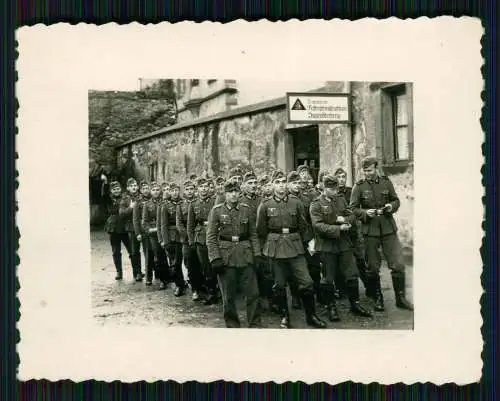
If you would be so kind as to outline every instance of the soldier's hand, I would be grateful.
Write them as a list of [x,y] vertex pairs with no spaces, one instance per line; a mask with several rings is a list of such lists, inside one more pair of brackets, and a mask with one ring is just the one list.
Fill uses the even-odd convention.
[[376,212],[376,210],[374,209],[368,209],[366,212],[367,216],[371,218],[375,216]]
[[389,213],[392,212],[392,204],[389,203],[384,206],[384,211],[389,212]]
[[346,231],[350,230],[351,226],[350,224],[343,224],[340,226],[340,230],[342,231]]
[[346,219],[342,216],[338,216],[336,220],[338,223],[345,223]]
[[142,240],[142,236],[141,235],[137,235],[136,237],[138,241],[141,241]]
[[161,242],[160,244],[163,249],[166,245],[165,242]]
[[133,209],[135,207],[136,203],[135,201],[131,201],[130,204],[130,208]]

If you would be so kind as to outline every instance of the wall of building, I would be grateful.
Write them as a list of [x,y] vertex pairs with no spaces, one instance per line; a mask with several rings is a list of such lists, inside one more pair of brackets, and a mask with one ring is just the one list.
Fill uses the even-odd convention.
[[[252,167],[258,175],[280,166],[280,154],[277,149],[285,142],[285,109],[278,109],[256,114],[239,116],[225,120],[213,122],[172,132],[139,142],[134,143],[121,149],[118,160],[119,166],[125,166],[131,156],[135,174],[140,179],[148,179],[149,166],[157,161],[160,180],[174,180],[182,182],[188,174],[194,173],[199,175],[205,172],[213,176],[224,175],[233,167],[238,164],[248,168]],[[161,174],[165,164],[165,175]]]

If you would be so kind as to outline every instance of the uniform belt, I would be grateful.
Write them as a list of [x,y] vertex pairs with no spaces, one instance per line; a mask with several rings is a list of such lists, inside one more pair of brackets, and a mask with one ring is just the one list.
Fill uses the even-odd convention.
[[250,238],[248,234],[243,234],[245,235],[220,235],[219,238],[221,241],[225,241],[236,242],[246,241]]
[[299,231],[295,228],[282,228],[280,229],[274,230],[270,230],[270,233],[283,234],[290,234],[298,232]]

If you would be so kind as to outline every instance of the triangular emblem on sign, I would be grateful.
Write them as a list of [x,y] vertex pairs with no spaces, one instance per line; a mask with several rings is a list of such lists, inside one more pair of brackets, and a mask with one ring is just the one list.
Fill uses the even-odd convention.
[[297,99],[293,105],[291,109],[292,110],[306,110],[306,109],[298,97]]

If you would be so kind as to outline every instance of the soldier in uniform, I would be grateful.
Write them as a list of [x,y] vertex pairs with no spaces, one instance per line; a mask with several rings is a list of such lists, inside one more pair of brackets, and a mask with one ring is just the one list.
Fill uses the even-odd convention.
[[129,236],[130,256],[134,278],[137,282],[142,281],[143,276],[141,270],[141,266],[140,243],[137,239],[134,231],[133,220],[133,209],[139,200],[140,196],[139,190],[137,182],[134,178],[129,178],[127,181],[127,193],[122,196],[119,207],[119,214],[124,224],[125,230]]
[[162,182],[161,187],[161,198],[165,201],[169,199],[170,195],[169,189],[170,183],[166,182]]
[[140,196],[133,206],[132,218],[135,236],[139,243],[141,243],[146,267],[145,266],[146,274],[146,285],[150,286],[152,283],[154,268],[154,263],[153,252],[150,246],[149,239],[148,241],[147,236],[142,227],[142,212],[144,204],[151,198],[150,187],[147,182],[141,182],[140,189]]
[[176,226],[176,217],[177,211],[180,201],[180,187],[175,183],[170,183],[170,199],[163,203],[159,209],[159,217],[156,222],[159,226],[158,235],[161,245],[165,250],[170,262],[170,276],[173,280],[176,286],[173,293],[177,297],[184,295],[186,286],[182,270],[182,245],[179,231]]
[[354,261],[351,238],[349,232],[355,221],[355,217],[349,208],[344,196],[338,193],[338,181],[334,176],[328,175],[324,177],[324,193],[312,202],[310,208],[310,214],[315,235],[316,249],[321,255],[325,268],[326,274],[322,281],[322,288],[323,294],[322,298],[326,300],[330,321],[339,321],[339,317],[335,302],[334,283],[336,275],[336,270],[343,270],[347,290],[352,312],[357,315],[370,317],[371,313],[361,306],[359,301],[358,274]]
[[122,190],[119,182],[115,181],[110,183],[110,197],[107,209],[108,218],[105,224],[105,231],[108,232],[112,253],[113,261],[115,266],[116,272],[115,280],[123,280],[121,246],[122,242],[130,256],[131,253],[128,234],[125,229],[124,223],[119,214],[119,210],[121,199]]
[[276,298],[278,300],[281,313],[280,327],[285,328],[291,327],[286,294],[286,285],[288,280],[293,279],[297,282],[297,286],[302,298],[306,316],[307,323],[316,328],[325,328],[327,324],[316,315],[316,303],[315,303],[313,282],[310,276],[305,258],[304,240],[309,234],[303,204],[297,197],[288,195],[286,189],[286,179],[282,171],[275,171],[272,178],[274,189],[273,197],[262,202],[258,208],[257,221],[257,233],[264,242],[263,251],[264,256],[269,257],[274,271]]
[[243,180],[244,172],[241,166],[239,164],[233,168],[229,171],[228,178],[229,179],[230,179],[237,182],[240,186],[242,184]]
[[144,232],[147,236],[149,243],[149,249],[152,250],[156,276],[160,281],[160,290],[166,289],[168,280],[167,273],[168,270],[167,265],[166,255],[160,244],[158,236],[158,229],[157,225],[158,209],[161,203],[161,189],[159,184],[153,182],[151,185],[151,198],[143,205],[141,225]]
[[364,177],[354,186],[351,197],[351,207],[360,218],[362,222],[362,232],[364,236],[365,248],[368,265],[367,276],[370,292],[375,294],[375,310],[384,311],[384,303],[379,274],[381,262],[379,247],[381,247],[391,272],[393,286],[396,298],[396,307],[404,309],[413,310],[413,306],[405,297],[405,267],[402,262],[401,247],[397,233],[397,227],[393,215],[400,208],[400,201],[391,182],[388,177],[378,174],[376,157],[367,157],[361,161]]
[[209,259],[212,267],[218,276],[219,286],[222,292],[224,316],[226,327],[237,328],[241,327],[236,308],[236,299],[239,288],[246,299],[246,308],[248,324],[250,328],[261,326],[258,304],[259,294],[255,269],[255,264],[261,258],[260,249],[255,227],[255,214],[247,204],[240,202],[240,186],[235,180],[228,180],[225,185],[226,201],[214,207],[210,213],[207,236],[207,243]]
[[196,246],[197,252],[207,289],[208,296],[203,304],[208,305],[217,303],[217,277],[210,265],[206,243],[206,232],[208,224],[208,217],[210,212],[214,205],[215,201],[214,197],[209,197],[209,190],[207,180],[201,177],[198,181],[199,197],[189,204],[188,210],[187,229],[187,233],[190,246]]
[[[260,297],[259,304],[262,310],[266,309],[265,304],[266,299],[271,307],[272,303],[272,296],[273,278],[270,270],[269,259],[262,257],[255,266]],[[252,221],[256,224],[257,215],[257,211],[262,199],[261,197],[257,195],[257,178],[253,172],[248,172],[243,176],[242,195],[240,201],[246,204],[250,207]],[[262,248],[262,243],[259,244]]]
[[195,200],[194,192],[195,188],[194,182],[190,180],[186,180],[183,185],[183,199],[177,204],[176,219],[176,225],[182,245],[182,252],[184,263],[188,271],[188,277],[192,292],[192,297],[193,301],[198,301],[200,298],[200,293],[203,283],[203,276],[195,245],[193,244],[190,246],[187,233],[187,224],[189,204]]
[[260,176],[257,181],[257,187],[256,194],[261,198],[263,198],[264,192],[264,188],[268,183],[269,185],[269,176],[266,174],[264,174]]
[[[374,295],[369,292],[369,286],[367,285],[366,274],[367,267],[366,265],[363,236],[361,230],[361,221],[357,218],[350,231],[351,240],[354,246],[354,254],[359,272],[359,275],[367,292],[367,296],[373,297]],[[350,203],[352,191],[351,187],[346,186],[347,178],[347,172],[342,168],[337,168],[334,174],[338,181],[338,193],[344,196],[348,204]],[[339,271],[339,275],[336,279],[337,288],[341,291],[345,291],[345,279],[340,268]]]
[[215,181],[216,189],[215,194],[216,192],[216,198],[215,203],[216,205],[222,203],[224,203],[225,199],[225,195],[224,188],[225,179],[223,177],[219,176],[218,176]]

